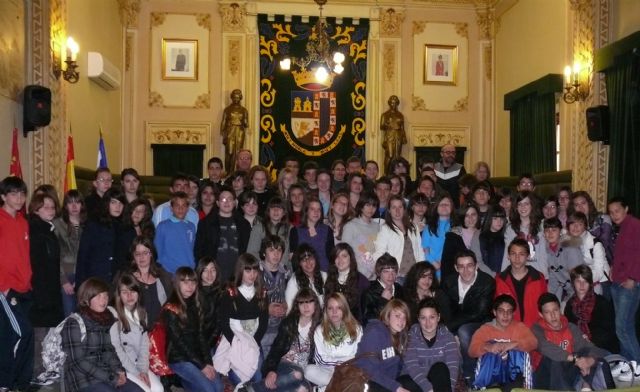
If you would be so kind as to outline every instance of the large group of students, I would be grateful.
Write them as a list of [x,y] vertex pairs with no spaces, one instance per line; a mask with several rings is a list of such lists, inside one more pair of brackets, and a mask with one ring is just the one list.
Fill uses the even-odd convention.
[[[89,195],[70,189],[60,203],[56,188],[42,184],[27,198],[27,187],[21,179],[7,176],[0,184],[0,391],[26,391],[30,385],[47,385],[59,378],[66,391],[163,391],[177,385],[191,392],[222,392],[231,385],[245,391],[323,391],[337,380],[335,368],[349,362],[366,373],[368,391],[457,391],[498,386],[506,390],[517,387],[557,390],[601,390],[615,387],[615,380],[631,382],[640,378],[640,349],[636,335],[636,313],[640,299],[640,220],[631,215],[623,198],[610,199],[607,214],[598,212],[589,194],[564,187],[555,195],[540,197],[531,174],[522,174],[516,189],[494,187],[488,165],[480,161],[469,175],[455,160],[455,148],[445,145],[439,162],[421,164],[419,177],[413,182],[405,158],[392,159],[383,176],[376,161],[335,160],[329,169],[287,158],[272,185],[268,169],[252,163],[250,150],[239,152],[235,168],[224,170],[221,158],[210,158],[206,178],[177,174],[170,180],[170,201],[158,205],[141,191],[140,177],[134,168],[124,169],[116,185],[109,168],[98,168]],[[57,370],[48,363],[52,348],[42,344],[58,333],[64,364]],[[604,357],[619,353],[623,359],[611,367]]]

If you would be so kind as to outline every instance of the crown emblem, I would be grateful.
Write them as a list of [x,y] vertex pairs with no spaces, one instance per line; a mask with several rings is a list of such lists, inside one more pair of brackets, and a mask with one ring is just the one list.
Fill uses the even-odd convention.
[[315,74],[315,70],[309,70],[303,67],[301,71],[290,71],[293,75],[296,85],[305,90],[312,91],[320,91],[328,89],[332,86],[335,74],[332,72],[330,72],[325,80],[321,82],[317,79]]

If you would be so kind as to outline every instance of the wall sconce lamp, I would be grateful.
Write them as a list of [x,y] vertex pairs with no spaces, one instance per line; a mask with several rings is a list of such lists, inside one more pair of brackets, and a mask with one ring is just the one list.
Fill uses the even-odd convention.
[[[76,83],[79,79],[79,74],[77,70],[78,66],[77,61],[77,57],[79,50],[79,46],[72,37],[68,37],[65,47],[60,51],[53,49],[53,72],[56,78],[58,78],[62,75],[63,79],[71,83]],[[66,68],[62,69],[61,55],[63,51],[66,53],[66,60],[63,61],[66,63]]]
[[[577,62],[573,64],[573,68],[567,65],[564,69],[565,83],[565,92],[563,96],[564,103],[571,104],[577,101],[585,101],[588,97],[590,93],[589,78],[589,74],[588,69],[582,69],[579,63]],[[586,77],[581,77],[582,74],[586,74]]]

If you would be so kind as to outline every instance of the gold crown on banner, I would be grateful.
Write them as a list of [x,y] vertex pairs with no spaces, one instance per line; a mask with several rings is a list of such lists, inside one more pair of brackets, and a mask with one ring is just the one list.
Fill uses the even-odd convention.
[[315,74],[315,70],[309,70],[303,67],[301,71],[290,71],[293,75],[296,85],[306,90],[315,91],[319,91],[329,89],[332,85],[335,74],[329,71],[326,80],[322,81],[317,80]]

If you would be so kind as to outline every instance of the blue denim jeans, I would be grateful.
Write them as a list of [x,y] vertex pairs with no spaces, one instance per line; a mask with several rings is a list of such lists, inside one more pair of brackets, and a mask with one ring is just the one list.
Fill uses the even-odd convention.
[[[65,293],[63,289],[61,289],[64,315],[66,317],[70,315],[71,313],[76,311],[77,304],[76,299],[75,293],[70,295]],[[75,283],[75,274],[71,273],[72,274],[67,274],[67,280],[72,283]]]
[[126,383],[119,387],[115,387],[114,385],[108,383],[102,382],[97,383],[86,387],[79,390],[79,392],[144,392],[138,385],[127,379]]
[[179,377],[182,383],[184,389],[188,392],[224,392],[224,385],[220,374],[216,374],[215,380],[210,380],[204,375],[200,369],[190,362],[178,362],[176,363],[170,363],[169,366]]
[[[309,392],[311,389],[310,383],[304,379],[304,370],[299,366],[287,361],[282,360],[278,366],[277,371],[277,379],[276,381],[277,391],[284,392],[298,391],[301,386],[305,386]],[[269,389],[265,386],[264,380],[251,385],[255,392],[269,392],[274,391]]]
[[611,295],[615,311],[615,321],[616,333],[620,342],[621,354],[625,357],[630,360],[640,361],[640,346],[636,334],[635,326],[636,314],[640,300],[640,286],[636,283],[633,289],[627,289],[616,283],[611,283]]
[[468,352],[472,336],[480,327],[483,323],[473,322],[461,325],[457,332],[460,343],[460,348],[462,356],[462,370],[463,376],[471,381],[473,381],[477,360],[476,358],[471,358],[468,354]]

